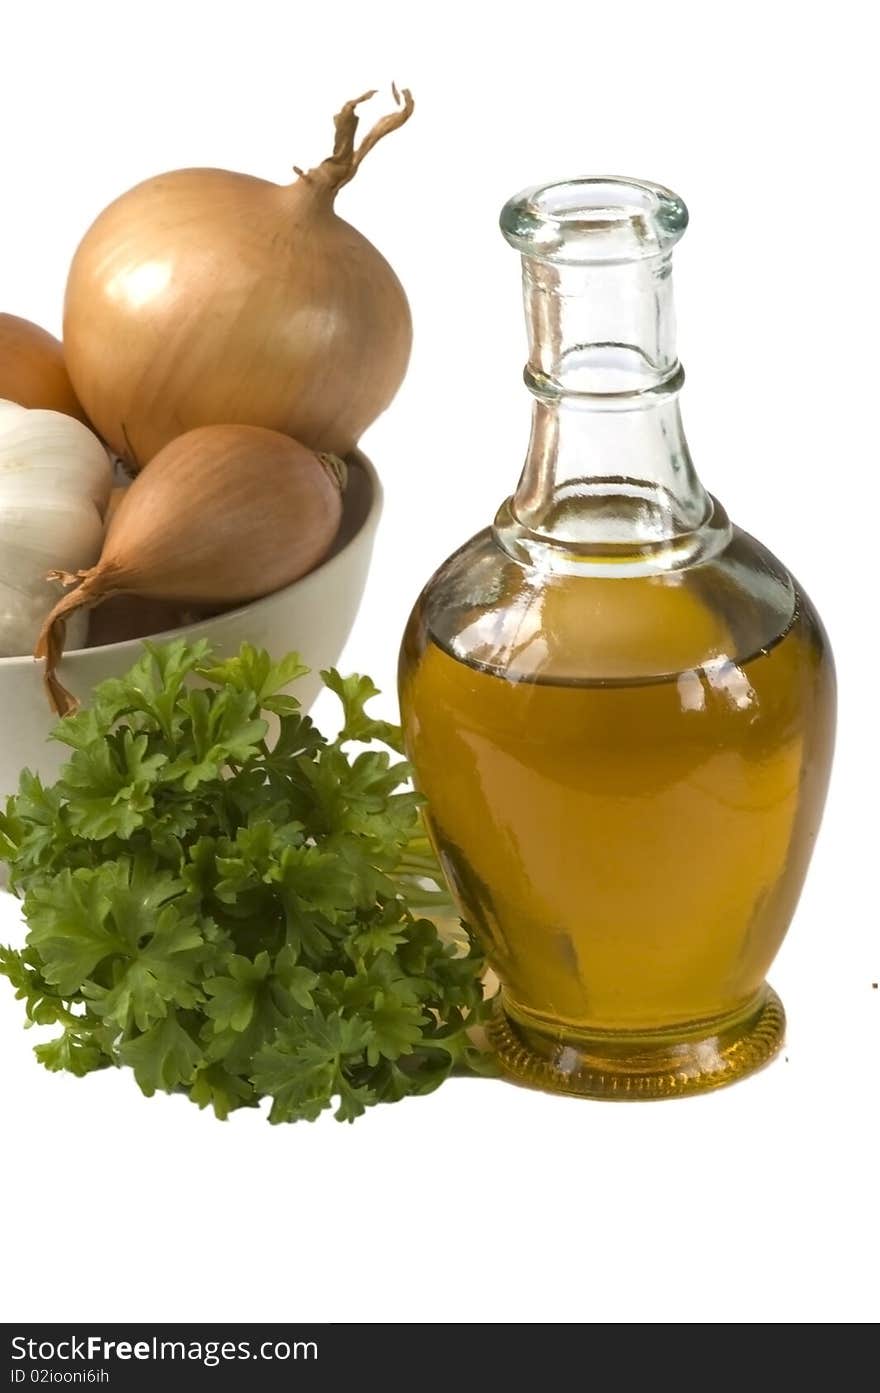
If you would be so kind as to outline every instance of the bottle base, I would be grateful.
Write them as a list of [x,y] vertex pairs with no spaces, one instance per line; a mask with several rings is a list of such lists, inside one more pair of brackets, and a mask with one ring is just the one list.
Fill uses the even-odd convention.
[[505,1074],[519,1083],[551,1092],[612,1101],[654,1100],[695,1094],[726,1086],[762,1068],[775,1057],[784,1040],[785,1016],[781,1000],[766,983],[746,1012],[714,1022],[704,1021],[687,1032],[672,1031],[649,1034],[632,1032],[580,1033],[576,1036],[554,1036],[507,1013],[499,996],[488,1034]]

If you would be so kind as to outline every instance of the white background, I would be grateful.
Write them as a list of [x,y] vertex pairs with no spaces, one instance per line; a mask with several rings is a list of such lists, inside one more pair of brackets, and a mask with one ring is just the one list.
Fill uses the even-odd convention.
[[[841,686],[840,739],[827,816],[801,908],[772,975],[789,1011],[789,1044],[773,1068],[723,1093],[669,1104],[620,1106],[554,1099],[499,1083],[455,1081],[430,1098],[375,1110],[351,1129],[332,1121],[273,1130],[254,1112],[221,1126],[180,1098],[142,1099],[126,1073],[77,1080],[40,1069],[6,983],[0,983],[0,1100],[0,1319],[804,1322],[876,1319],[878,1116],[877,776],[876,498],[877,252],[875,57],[862,4],[786,4],[458,4],[84,3],[11,7],[3,22],[0,308],[58,327],[67,264],[80,234],[109,199],[146,175],[188,164],[220,164],[279,180],[328,152],[331,115],[347,97],[394,80],[412,86],[418,107],[410,125],[375,150],[338,205],[394,263],[411,297],[417,338],[409,377],[393,407],[366,438],[389,495],[367,596],[343,663],[373,673],[393,714],[396,647],[409,606],[436,563],[488,520],[517,477],[528,433],[517,263],[496,230],[499,205],[522,185],[580,173],[627,173],[668,183],[689,202],[692,227],[676,255],[680,343],[689,378],[683,404],[692,449],[705,484],[796,571],[822,612],[836,648]],[[11,911],[0,936],[19,938]]]

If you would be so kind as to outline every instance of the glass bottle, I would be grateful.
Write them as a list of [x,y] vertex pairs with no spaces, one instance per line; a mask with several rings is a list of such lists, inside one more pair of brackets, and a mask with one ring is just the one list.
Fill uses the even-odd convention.
[[506,1072],[524,1082],[556,1091],[606,1098],[655,1098],[704,1091],[730,1082],[768,1062],[783,1041],[784,1010],[765,978],[794,912],[820,821],[832,756],[835,712],[834,666],[823,628],[806,595],[775,556],[732,523],[696,475],[683,432],[678,400],[684,377],[675,350],[670,253],[688,223],[681,199],[654,184],[609,178],[576,180],[524,192],[502,209],[502,233],[522,255],[529,356],[524,378],[534,398],[531,438],[519,485],[494,520],[439,568],[414,607],[401,652],[400,691],[407,750],[427,802],[430,832],[463,916],[482,939],[502,984],[491,1034]]

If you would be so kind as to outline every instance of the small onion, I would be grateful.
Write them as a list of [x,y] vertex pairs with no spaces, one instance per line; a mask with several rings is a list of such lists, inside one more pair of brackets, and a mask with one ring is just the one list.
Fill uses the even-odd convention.
[[54,577],[76,587],[58,601],[45,623],[34,656],[46,659],[45,682],[52,706],[61,715],[75,709],[76,701],[54,675],[63,650],[66,618],[81,608],[94,608],[110,596],[124,594],[197,605],[235,604],[258,598],[293,582],[314,567],[329,551],[341,523],[343,465],[333,457],[316,455],[289,437],[256,426],[220,425],[195,429],[175,440],[157,455],[128,488],[113,514],[98,563],[89,570]]
[[197,426],[233,421],[263,426],[289,434],[312,449],[346,455],[395,395],[406,370],[411,346],[411,321],[407,299],[395,273],[373,245],[333,210],[337,192],[354,177],[364,156],[384,135],[406,122],[414,106],[410,94],[394,92],[400,107],[379,121],[356,149],[357,108],[372,92],[347,103],[337,116],[334,153],[291,185],[281,186],[248,175],[215,169],[179,170],[151,178],[122,195],[99,216],[78,247],[69,273],[64,312],[64,354],[72,381],[93,423],[117,454],[138,469],[181,432]]
[[72,387],[65,365],[61,343],[43,328],[15,315],[0,312],[0,398],[28,408],[53,410],[76,418],[87,424],[86,417]]

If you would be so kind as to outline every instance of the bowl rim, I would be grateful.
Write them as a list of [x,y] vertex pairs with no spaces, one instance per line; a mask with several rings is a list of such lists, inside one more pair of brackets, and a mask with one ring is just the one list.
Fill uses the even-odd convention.
[[[370,458],[359,449],[353,449],[346,458],[357,462],[369,479],[371,497],[369,507],[357,529],[344,545],[313,569],[290,584],[267,595],[194,623],[136,638],[118,640],[113,643],[66,650],[63,656],[63,663],[88,661],[92,655],[110,654],[128,649],[136,652],[146,642],[163,642],[180,635],[196,631],[207,638],[231,618],[261,611],[263,607],[275,604],[283,596],[306,589],[341,565],[343,559],[358,542],[375,530],[383,507],[384,494],[380,478]],[[33,666],[40,661],[31,654],[0,657],[0,671]]]

